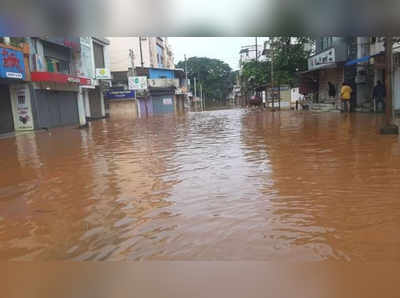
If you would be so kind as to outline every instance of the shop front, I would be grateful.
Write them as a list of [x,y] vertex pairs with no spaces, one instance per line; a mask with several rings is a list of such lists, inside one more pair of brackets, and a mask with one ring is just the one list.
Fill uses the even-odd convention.
[[34,83],[31,89],[32,107],[35,128],[39,129],[46,128],[50,128],[67,125],[82,124],[81,117],[82,119],[81,113],[84,116],[83,100],[80,91],[79,87],[81,84],[86,85],[90,83],[88,79],[76,77],[59,73],[43,72],[32,72],[32,81]]
[[112,90],[105,92],[104,97],[108,113],[110,117],[119,116],[125,116],[133,119],[138,117],[138,108],[135,91],[133,90]]
[[[15,97],[11,88],[13,85],[20,85],[24,86],[24,82],[26,79],[26,70],[24,60],[24,53],[23,51],[10,46],[0,45],[0,134],[11,132],[20,127],[19,122],[29,118],[28,111],[22,111],[23,104],[19,105],[19,114],[13,107],[16,103],[13,102]],[[26,112],[26,115],[21,113]]]

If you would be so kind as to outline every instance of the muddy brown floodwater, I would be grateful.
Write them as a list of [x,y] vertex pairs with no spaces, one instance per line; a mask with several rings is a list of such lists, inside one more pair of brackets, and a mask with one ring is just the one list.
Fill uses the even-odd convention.
[[250,111],[237,109],[162,116],[145,119],[112,119],[93,122],[89,129],[62,128],[0,140],[0,259],[5,260],[290,260],[400,261],[400,143],[398,137],[378,135],[377,130],[382,122],[382,116],[363,114],[344,115],[339,113],[279,112]]

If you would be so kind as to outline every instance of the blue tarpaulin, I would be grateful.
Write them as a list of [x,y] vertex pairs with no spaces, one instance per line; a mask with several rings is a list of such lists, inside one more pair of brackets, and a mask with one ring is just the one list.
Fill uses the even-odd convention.
[[372,56],[367,56],[357,59],[351,60],[347,62],[346,62],[345,66],[350,66],[360,63],[364,62],[368,62],[371,57]]

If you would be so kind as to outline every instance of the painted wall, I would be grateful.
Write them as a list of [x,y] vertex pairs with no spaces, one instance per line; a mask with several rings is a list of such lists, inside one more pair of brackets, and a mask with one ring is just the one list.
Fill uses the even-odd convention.
[[138,112],[137,101],[135,100],[112,100],[110,101],[109,102],[109,109],[110,117],[128,117],[126,118],[136,119],[138,116]]
[[174,71],[162,69],[149,69],[149,75],[150,79],[154,79],[163,78],[171,79],[175,78],[175,76]]

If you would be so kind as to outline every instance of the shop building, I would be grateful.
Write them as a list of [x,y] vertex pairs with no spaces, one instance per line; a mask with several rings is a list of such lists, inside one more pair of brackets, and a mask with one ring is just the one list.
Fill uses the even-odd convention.
[[80,93],[83,98],[86,120],[92,120],[104,118],[106,115],[104,96],[104,91],[109,89],[111,86],[111,77],[108,48],[109,42],[108,40],[102,38],[88,37],[81,37],[80,40],[81,48],[81,52],[79,64],[80,76],[90,79],[90,84],[80,86]]
[[[308,71],[301,74],[300,87],[301,92],[311,93],[314,102],[324,103],[335,102],[339,99],[340,93],[340,89],[344,80],[348,80],[353,85],[355,76],[354,69],[349,67],[345,68],[345,64],[348,60],[356,57],[357,51],[354,44],[354,38],[334,37],[322,37],[316,41],[316,54],[312,56],[308,59]],[[329,82],[333,84],[335,91],[335,95],[332,99],[329,95]]]
[[151,115],[158,114],[171,113],[175,112],[176,105],[176,90],[180,88],[179,79],[175,77],[175,70],[171,69],[151,68],[136,68],[135,73],[139,76],[143,76],[147,77],[148,88],[146,93],[143,95],[139,93],[137,94],[138,104],[138,112],[141,117]]
[[34,129],[49,128],[66,125],[85,124],[84,109],[83,99],[80,93],[80,85],[90,85],[90,78],[79,77],[79,71],[77,62],[80,58],[80,39],[52,38],[30,38],[31,55],[30,66],[32,83],[28,90],[34,123]]

